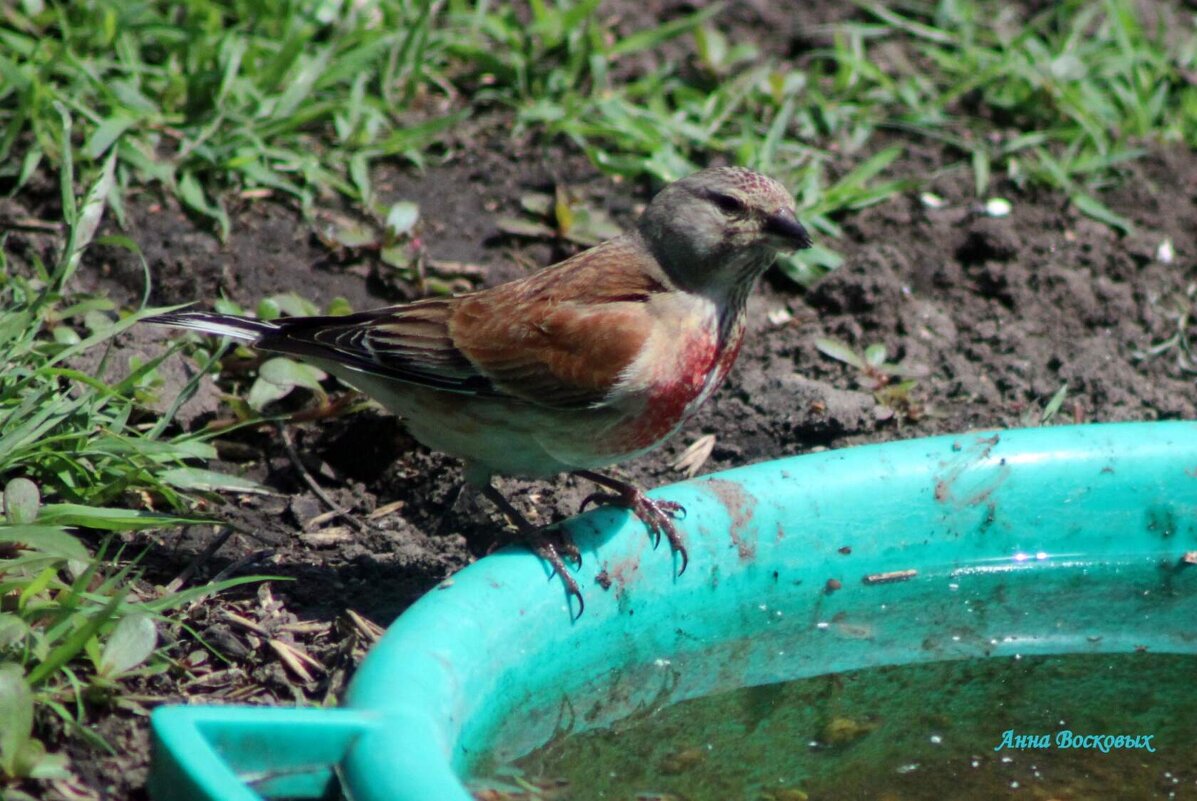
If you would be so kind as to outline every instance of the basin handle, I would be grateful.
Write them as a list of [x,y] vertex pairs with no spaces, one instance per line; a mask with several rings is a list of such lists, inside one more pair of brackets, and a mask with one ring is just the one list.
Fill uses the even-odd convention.
[[173,706],[156,709],[151,717],[152,757],[148,788],[154,801],[259,801],[270,798],[325,798],[335,777],[334,766],[341,762],[358,737],[377,728],[378,714],[354,709],[299,709],[227,706]]

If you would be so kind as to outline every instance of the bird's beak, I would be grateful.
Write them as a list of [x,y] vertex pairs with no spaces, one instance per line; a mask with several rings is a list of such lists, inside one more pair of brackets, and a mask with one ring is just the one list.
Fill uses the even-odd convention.
[[787,249],[797,250],[811,247],[813,243],[806,229],[797,219],[793,213],[787,210],[782,210],[766,217],[763,231],[775,239]]

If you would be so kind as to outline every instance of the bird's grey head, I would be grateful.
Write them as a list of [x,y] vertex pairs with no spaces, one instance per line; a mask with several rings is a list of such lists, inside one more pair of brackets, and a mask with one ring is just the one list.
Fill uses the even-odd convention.
[[705,293],[736,291],[745,288],[770,265],[776,252],[811,247],[810,236],[796,218],[794,200],[780,183],[752,170],[736,167],[709,168],[668,185],[653,199],[637,223],[642,238],[672,279],[685,288]]

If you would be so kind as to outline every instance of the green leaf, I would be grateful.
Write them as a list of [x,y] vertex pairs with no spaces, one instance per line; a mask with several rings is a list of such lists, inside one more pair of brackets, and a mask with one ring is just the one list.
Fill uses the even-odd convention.
[[75,526],[114,531],[128,531],[188,524],[210,522],[209,518],[185,516],[113,507],[104,507],[65,503],[46,505],[36,521],[40,525]]
[[589,247],[620,235],[622,231],[604,210],[591,207],[576,207],[571,209],[568,229],[562,225],[562,230],[565,238],[578,244]]
[[259,483],[247,478],[221,473],[207,469],[191,467],[169,468],[158,475],[159,479],[165,483],[182,490],[269,493],[270,489]]
[[10,662],[0,663],[0,768],[6,776],[15,777],[25,774],[18,766],[31,738],[34,704],[33,694],[20,666]]
[[178,180],[177,185],[180,200],[190,209],[213,220],[218,224],[222,241],[227,240],[231,225],[227,212],[219,203],[209,201],[201,185],[192,172],[186,170]]
[[547,217],[553,209],[555,200],[553,196],[545,193],[528,193],[520,196],[520,204],[522,208],[530,214],[539,217]]
[[23,157],[21,168],[14,186],[10,187],[8,191],[10,195],[16,195],[20,189],[24,187],[29,180],[36,173],[44,154],[40,148],[32,147]]
[[996,218],[1002,218],[1008,216],[1011,212],[1013,207],[1010,201],[1004,198],[998,197],[987,198],[983,205],[984,211],[988,216]]
[[264,362],[259,369],[259,377],[281,387],[290,388],[296,386],[304,387],[316,392],[322,392],[321,381],[328,377],[325,372],[314,366],[284,357],[275,357]]
[[84,316],[84,325],[88,330],[92,334],[107,332],[111,329],[114,323],[114,319],[101,310],[95,309],[86,312]]
[[54,99],[53,106],[61,118],[60,137],[59,144],[62,162],[59,169],[60,178],[59,183],[63,217],[68,226],[73,227],[78,219],[78,208],[74,188],[74,172],[72,134],[73,122],[69,111],[65,105]]
[[406,244],[399,244],[383,247],[379,252],[379,257],[383,263],[399,271],[405,271],[411,269],[413,265],[414,258]]
[[1072,195],[1070,199],[1077,209],[1087,216],[1118,230],[1125,234],[1131,234],[1134,230],[1134,225],[1130,220],[1114,212],[1090,195],[1078,192]]
[[14,525],[32,523],[37,517],[41,502],[39,489],[35,483],[26,478],[20,477],[11,480],[6,484],[3,495],[5,516],[8,523]]
[[346,218],[337,222],[328,229],[327,236],[342,247],[353,249],[377,245],[380,237],[375,230],[359,221]]
[[257,379],[245,397],[245,402],[249,403],[249,407],[260,413],[268,404],[283,398],[296,387],[302,387],[323,396],[324,390],[319,384],[328,376],[320,368],[281,356],[271,359],[267,359],[257,371]]
[[157,461],[167,461],[173,459],[213,459],[217,457],[217,449],[209,443],[198,440],[184,440],[164,441],[128,436],[120,436],[109,433],[98,438],[94,443],[95,450],[104,453],[126,455],[132,454],[153,459]]
[[90,244],[98,229],[108,200],[115,184],[115,176],[116,150],[110,153],[101,170],[101,174],[88,190],[69,240],[73,250],[66,262],[65,272],[59,279],[64,281],[73,274],[78,265],[84,249]]
[[419,208],[416,203],[409,201],[399,201],[392,205],[386,217],[386,225],[389,235],[396,239],[410,234],[419,218]]
[[57,577],[57,566],[51,566],[45,568],[24,586],[18,598],[18,609],[24,611],[31,600],[46,590]]
[[325,311],[325,315],[330,316],[344,316],[352,313],[352,306],[348,299],[342,296],[336,296],[329,301]]
[[841,179],[838,183],[846,187],[863,187],[867,182],[885,169],[904,152],[905,147],[901,145],[894,145],[878,152],[857,166]]
[[619,39],[609,52],[612,57],[625,55],[653,48],[700,25],[723,10],[725,4],[719,1],[685,17],[667,22],[655,28],[642,29]]
[[989,186],[990,180],[991,165],[988,153],[979,148],[972,151],[972,163],[974,178],[974,190],[977,197],[983,196]]
[[544,224],[520,218],[505,216],[497,219],[496,224],[500,231],[506,234],[525,237],[551,239],[556,236],[556,231]]
[[125,616],[117,624],[105,645],[98,667],[99,674],[110,678],[117,678],[145,662],[153,652],[157,644],[157,629],[153,619],[149,614],[139,612]]
[[1044,408],[1040,419],[1041,423],[1045,424],[1051,421],[1059,411],[1062,406],[1068,391],[1068,383],[1066,382],[1057,390]]
[[31,632],[29,625],[21,618],[11,613],[0,613],[0,651],[12,648],[22,642]]
[[85,560],[89,557],[87,549],[61,526],[24,524],[11,526],[0,526],[0,542],[9,543],[37,552],[66,559]]
[[261,412],[266,406],[287,396],[293,388],[292,386],[285,386],[260,378],[254,381],[245,397],[246,404],[254,411]]
[[65,780],[73,778],[69,768],[69,760],[66,755],[57,753],[51,754],[46,753],[44,746],[39,740],[34,739],[29,741],[30,748],[26,748],[26,755],[23,760],[28,766],[27,774],[29,778],[41,780]]
[[35,686],[57,671],[84,649],[88,641],[110,620],[124,600],[124,592],[115,592],[103,607],[90,613],[83,624],[74,630],[64,642],[49,652],[46,656],[28,675],[28,684]]
[[118,138],[137,121],[133,118],[122,114],[118,114],[100,121],[85,145],[83,151],[90,159],[96,159],[105,153]]
[[700,60],[704,67],[714,73],[720,72],[727,62],[728,44],[726,37],[714,26],[704,24],[694,29],[695,46]]
[[319,314],[319,309],[313,302],[294,292],[288,292],[270,296],[266,300],[272,302],[282,314],[289,316],[311,316]]
[[259,320],[270,321],[277,319],[282,316],[282,312],[277,301],[271,298],[263,298],[258,304],[255,310],[256,315]]
[[809,287],[829,272],[840,267],[844,260],[840,253],[816,244],[809,248],[792,253],[779,255],[776,262],[778,268],[791,280],[803,287]]
[[826,356],[859,369],[865,369],[866,365],[860,356],[847,345],[839,341],[825,338],[816,338],[815,343],[817,349]]
[[574,220],[574,211],[563,189],[559,186],[554,197],[553,214],[553,218],[556,223],[558,231],[564,235],[568,236],[573,226]]

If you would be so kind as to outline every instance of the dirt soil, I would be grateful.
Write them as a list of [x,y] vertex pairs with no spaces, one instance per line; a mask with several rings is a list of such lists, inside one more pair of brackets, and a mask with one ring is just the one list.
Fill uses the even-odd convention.
[[[1013,203],[1008,217],[990,217],[971,200],[972,175],[963,169],[946,172],[929,187],[947,203],[933,208],[911,193],[843,219],[845,239],[828,243],[846,255],[845,264],[808,292],[771,273],[752,297],[750,331],[740,360],[715,398],[671,443],[617,472],[650,488],[684,478],[672,465],[689,443],[709,433],[716,441],[703,472],[827,448],[975,429],[1037,424],[1048,400],[1066,383],[1067,397],[1051,423],[1197,418],[1196,378],[1177,347],[1144,354],[1177,334],[1182,309],[1188,309],[1191,338],[1197,274],[1197,154],[1149,145],[1149,155],[1127,166],[1128,180],[1100,199],[1135,224],[1136,234],[1120,235],[1075,213],[1059,195],[993,188]],[[194,605],[183,617],[219,657],[179,629],[169,652],[179,665],[139,687],[140,705],[90,710],[91,726],[118,750],[105,756],[68,737],[79,780],[45,785],[45,798],[143,798],[149,748],[144,710],[161,702],[320,703],[338,695],[374,634],[431,587],[491,549],[504,523],[490,507],[467,499],[446,509],[461,473],[454,461],[419,447],[392,418],[370,409],[327,422],[287,426],[308,471],[332,500],[364,522],[364,532],[345,526],[308,487],[276,428],[240,429],[221,440],[222,462],[212,467],[260,479],[274,494],[229,496],[209,509],[237,529],[212,555],[203,553],[220,531],[211,525],[128,537],[130,544],[146,549],[146,587],[184,576],[183,587],[217,576],[264,574],[286,577]],[[450,264],[443,269],[476,285],[495,285],[574,251],[565,243],[514,239],[499,234],[498,217],[519,212],[519,195],[563,184],[626,226],[652,194],[648,186],[605,179],[570,147],[511,140],[509,121],[498,115],[462,128],[446,162],[420,172],[392,166],[377,178],[381,197],[420,204],[419,242],[432,265],[453,262],[484,266],[478,272]],[[388,279],[372,254],[334,253],[291,207],[267,201],[236,205],[228,244],[170,202],[149,193],[129,199],[129,233],[141,247],[153,278],[151,297],[156,304],[214,300],[223,293],[251,309],[265,295],[294,290],[319,302],[343,294],[357,309],[415,297],[419,287]],[[858,348],[882,342],[893,361],[920,373],[908,396],[883,405],[857,371],[821,354],[813,343],[824,336]],[[79,286],[133,305],[143,290],[140,264],[123,249],[98,247],[88,251]],[[503,480],[499,486],[530,516],[545,520],[571,515],[589,486],[565,478],[555,483]],[[748,29],[770,32],[765,47],[780,58],[810,46],[796,22],[776,26],[746,3],[736,11]],[[957,157],[931,145],[909,150],[894,171],[924,176]],[[2,215],[55,219],[53,187],[0,206]],[[53,253],[54,234],[26,227],[9,236],[14,260]],[[193,427],[226,413],[211,389],[183,417]],[[130,353],[157,352],[165,334],[152,329],[127,336]],[[166,381],[181,384],[182,359]]]

